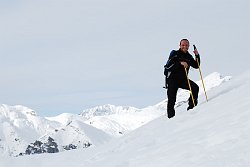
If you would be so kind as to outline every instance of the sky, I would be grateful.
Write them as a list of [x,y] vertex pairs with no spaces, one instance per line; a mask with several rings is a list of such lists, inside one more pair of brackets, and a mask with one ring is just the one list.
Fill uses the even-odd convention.
[[[107,104],[130,106],[141,108],[158,103],[165,97],[163,68],[171,50],[179,48],[179,41],[183,38],[188,38],[191,44],[196,44],[201,56],[201,69],[204,76],[216,71],[224,75],[236,76],[248,68],[249,53],[247,53],[250,23],[249,24],[250,5],[248,0],[222,0],[218,1],[212,0],[203,2],[196,0],[185,1],[181,0],[125,0],[109,0],[105,1],[97,0],[52,0],[36,1],[28,0],[11,2],[0,0],[0,18],[1,22],[0,33],[0,104],[23,105],[33,109],[41,116],[53,116],[64,112],[75,113],[80,113],[82,110],[100,105]],[[199,80],[199,70],[191,70],[189,75],[190,79]]]

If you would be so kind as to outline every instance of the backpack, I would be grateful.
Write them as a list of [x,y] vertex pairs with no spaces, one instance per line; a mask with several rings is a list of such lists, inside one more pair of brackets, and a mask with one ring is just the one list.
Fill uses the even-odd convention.
[[168,79],[171,74],[171,72],[175,64],[175,62],[177,58],[177,51],[173,50],[172,50],[170,54],[169,58],[167,62],[164,66],[165,83],[165,86],[163,88],[167,89],[168,88],[168,84],[166,83],[168,83]]
[[171,73],[169,70],[168,72],[167,65],[164,65],[164,69],[165,81],[165,86],[163,88],[167,89],[168,88],[168,84],[166,83],[168,83],[168,79]]

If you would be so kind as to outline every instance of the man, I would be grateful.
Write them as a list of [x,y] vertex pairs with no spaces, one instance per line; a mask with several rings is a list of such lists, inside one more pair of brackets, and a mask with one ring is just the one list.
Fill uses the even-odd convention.
[[[180,88],[190,90],[185,70],[185,67],[188,73],[190,66],[196,69],[198,69],[198,65],[197,60],[200,64],[200,57],[198,52],[195,48],[194,52],[196,59],[195,61],[193,57],[192,56],[188,51],[189,47],[189,41],[186,39],[182,39],[180,42],[180,46],[179,50],[173,50],[170,54],[169,58],[166,65],[164,66],[165,68],[164,74],[166,75],[166,83],[168,99],[168,103],[167,108],[168,118],[171,118],[175,116],[175,112],[174,107],[175,105],[177,92],[178,88]],[[197,84],[191,80],[190,81],[189,79],[190,83],[195,105],[193,102],[191,95],[190,96],[187,110],[192,109],[197,105],[198,101],[198,96],[199,88]]]

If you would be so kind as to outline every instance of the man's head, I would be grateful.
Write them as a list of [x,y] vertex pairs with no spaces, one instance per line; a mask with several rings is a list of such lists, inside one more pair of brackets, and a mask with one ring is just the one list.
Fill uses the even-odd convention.
[[189,47],[189,41],[186,39],[182,39],[180,42],[180,50],[184,52],[185,53],[188,51]]

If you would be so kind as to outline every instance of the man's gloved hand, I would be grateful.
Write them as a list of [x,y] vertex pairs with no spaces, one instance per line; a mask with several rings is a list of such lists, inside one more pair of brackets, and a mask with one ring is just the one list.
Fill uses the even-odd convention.
[[189,66],[187,62],[183,61],[181,61],[180,64],[184,66],[186,68],[190,67]]
[[194,56],[198,56],[199,54],[198,50],[196,49],[192,52],[196,55]]

